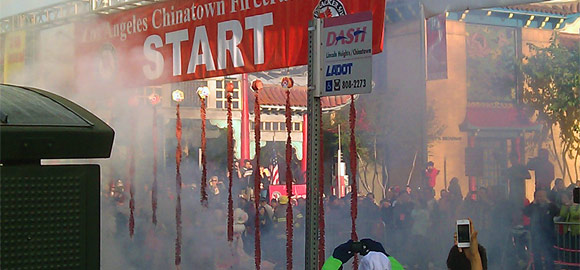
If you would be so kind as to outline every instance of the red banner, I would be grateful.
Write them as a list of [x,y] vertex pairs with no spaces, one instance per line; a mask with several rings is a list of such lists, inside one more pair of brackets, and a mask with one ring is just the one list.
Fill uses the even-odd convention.
[[426,23],[427,49],[427,76],[428,80],[432,80],[447,79],[447,62],[446,17],[444,13],[437,16],[429,18]]
[[96,21],[76,25],[78,81],[85,84],[92,82],[112,83],[124,86],[158,85],[163,83],[189,80],[234,74],[255,72],[308,64],[308,22],[313,16],[326,17],[356,13],[371,10],[373,14],[373,53],[382,52],[385,0],[322,0],[318,1],[296,0],[214,0],[188,1],[174,0],[99,17]]
[[[270,200],[275,199],[279,199],[281,195],[282,196],[286,196],[287,195],[286,190],[286,186],[284,185],[270,185],[269,188],[269,192]],[[306,198],[306,184],[302,184],[300,185],[293,185],[293,198],[297,199],[300,198]]]

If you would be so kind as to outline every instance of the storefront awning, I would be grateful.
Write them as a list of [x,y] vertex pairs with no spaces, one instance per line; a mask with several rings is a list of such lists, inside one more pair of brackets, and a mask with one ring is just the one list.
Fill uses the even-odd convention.
[[[284,110],[286,102],[286,88],[284,88],[279,85],[264,85],[264,88],[259,92],[260,105],[262,109],[275,110]],[[307,87],[303,86],[295,86],[290,91],[290,100],[291,106],[294,111],[306,111],[307,107]],[[346,105],[350,104],[350,96],[346,95],[341,96],[335,96],[323,97],[321,98],[323,110],[325,111],[338,110]],[[252,97],[248,100],[251,104],[250,107],[253,108],[254,98]]]
[[476,132],[485,131],[486,133],[501,132],[511,132],[509,131],[522,132],[539,130],[541,126],[540,124],[530,121],[528,117],[520,110],[511,104],[497,104],[493,103],[489,104],[484,103],[482,104],[468,104],[466,111],[465,119],[461,125],[460,123],[460,130],[466,132]]

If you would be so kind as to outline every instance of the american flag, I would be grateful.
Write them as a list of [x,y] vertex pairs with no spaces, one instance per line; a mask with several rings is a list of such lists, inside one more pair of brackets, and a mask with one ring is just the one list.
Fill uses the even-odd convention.
[[276,152],[274,149],[273,153],[273,157],[271,161],[272,167],[272,185],[279,185],[280,183],[280,179],[278,162]]

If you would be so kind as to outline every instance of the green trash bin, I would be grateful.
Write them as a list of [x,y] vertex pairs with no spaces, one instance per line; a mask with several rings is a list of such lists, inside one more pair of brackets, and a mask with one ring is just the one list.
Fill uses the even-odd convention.
[[100,165],[57,165],[41,166],[41,159],[73,159],[106,158],[110,157],[114,135],[112,128],[95,116],[78,105],[60,96],[44,91],[31,88],[0,84],[0,269],[99,269],[100,241]]

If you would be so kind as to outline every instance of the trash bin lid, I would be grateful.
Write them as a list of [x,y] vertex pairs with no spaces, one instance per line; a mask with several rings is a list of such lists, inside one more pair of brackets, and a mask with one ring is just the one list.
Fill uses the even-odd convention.
[[5,125],[27,125],[50,126],[66,126],[87,127],[93,125],[91,123],[60,103],[46,96],[34,91],[24,88],[7,85],[3,85],[0,89],[0,124]]
[[97,117],[82,107],[65,98],[52,93],[34,88],[0,84],[0,164],[9,163],[36,163],[42,159],[105,158],[110,157],[114,135],[113,129]]

